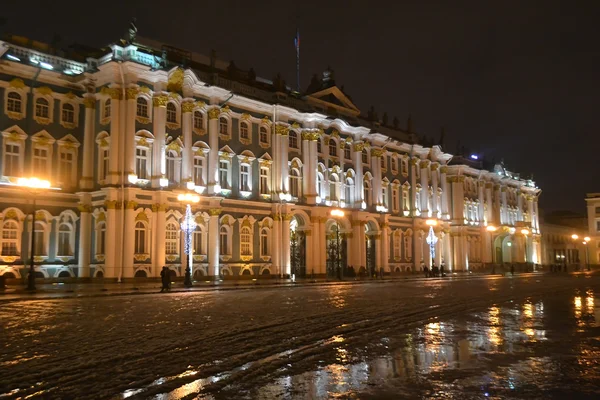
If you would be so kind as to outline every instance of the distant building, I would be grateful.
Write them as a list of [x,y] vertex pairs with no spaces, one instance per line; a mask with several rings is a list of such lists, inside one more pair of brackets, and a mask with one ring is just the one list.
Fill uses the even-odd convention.
[[542,215],[540,219],[540,228],[542,235],[542,252],[541,263],[545,265],[556,264],[564,265],[568,266],[570,270],[577,267],[581,268],[588,264],[595,264],[595,262],[588,258],[588,247],[593,245],[585,240],[589,235],[587,228],[587,221],[585,216],[569,212],[557,212],[546,215]]
[[589,248],[590,258],[590,262],[594,264],[600,264],[600,193],[589,193],[586,195],[587,213],[587,226],[588,234],[591,240]]
[[[139,38],[133,28],[127,38],[100,50],[76,45],[64,51],[14,35],[0,43],[0,183],[0,272],[20,277],[30,258],[31,233],[34,229],[36,270],[41,277],[124,277],[158,276],[163,264],[180,276],[186,263],[180,226],[184,207],[176,196],[189,189],[201,194],[201,202],[193,207],[198,225],[193,237],[193,277],[334,274],[339,261],[357,273],[383,268],[387,273],[419,270],[430,263],[426,220],[437,219],[435,263],[455,272],[478,268],[488,262],[540,262],[539,190],[535,183],[505,169],[501,164],[486,167],[480,160],[455,159],[438,146],[420,146],[410,123],[407,129],[387,125],[387,114],[381,122],[373,109],[364,118],[347,93],[335,84],[333,70],[313,79],[306,94],[292,91],[279,76],[269,81],[228,63]],[[37,211],[31,219],[32,196],[15,185],[19,177],[33,176],[51,180],[59,190],[42,191],[37,197]],[[344,209],[345,217],[331,217],[332,209]]]

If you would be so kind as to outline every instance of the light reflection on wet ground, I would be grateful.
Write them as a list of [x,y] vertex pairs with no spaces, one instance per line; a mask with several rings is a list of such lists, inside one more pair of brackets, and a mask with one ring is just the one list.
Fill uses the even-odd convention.
[[[422,398],[495,398],[499,399],[520,398],[598,398],[600,394],[600,313],[599,300],[590,289],[584,293],[576,292],[567,303],[561,298],[528,299],[521,303],[496,304],[486,310],[443,321],[431,321],[409,333],[373,341],[362,355],[352,355],[340,339],[335,362],[322,366],[318,370],[279,378],[274,382],[248,393],[247,398],[312,399],[347,398],[367,399]],[[373,357],[367,354],[376,353],[378,348],[381,355]]]

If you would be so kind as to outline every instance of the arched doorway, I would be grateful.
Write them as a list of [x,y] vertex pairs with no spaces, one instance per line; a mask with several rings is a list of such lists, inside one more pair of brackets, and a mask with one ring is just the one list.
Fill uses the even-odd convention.
[[140,269],[138,270],[137,270],[134,276],[136,278],[146,278],[147,276],[147,274],[145,270]]
[[303,230],[301,230],[301,226],[303,226],[303,220],[298,216],[294,216],[290,222],[290,260],[291,274],[298,278],[302,278],[306,277],[306,236]]
[[376,231],[368,222],[365,226],[365,244],[366,266],[366,272],[368,276],[373,276],[376,272],[377,267],[376,262],[376,241],[375,239]]
[[332,219],[326,222],[326,261],[327,277],[339,277],[348,276],[347,263],[347,243],[346,234],[344,234],[342,224],[337,220]]
[[511,263],[512,261],[512,248],[513,244],[510,235],[506,234],[505,235],[501,235],[495,238],[494,243],[494,261],[496,264]]

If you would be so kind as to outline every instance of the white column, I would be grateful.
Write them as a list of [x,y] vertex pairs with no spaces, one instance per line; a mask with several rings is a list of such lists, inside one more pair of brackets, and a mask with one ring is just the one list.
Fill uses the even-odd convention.
[[104,277],[109,278],[114,278],[118,276],[117,263],[117,251],[116,253],[117,244],[116,235],[117,237],[116,207],[120,204],[115,200],[105,200],[106,214],[105,250],[104,273]]
[[508,208],[507,195],[506,191],[507,189],[504,185],[501,189],[502,208],[501,213],[501,219],[503,224],[509,222],[508,215]]
[[125,166],[124,166],[126,175],[133,174],[135,173],[135,130],[136,106],[137,97],[139,90],[136,88],[130,88],[126,90],[126,104],[125,127]]
[[435,265],[439,268],[441,265],[442,254],[443,248],[443,244],[442,232],[440,231],[435,233],[438,239],[438,240],[435,246],[435,256],[434,261]]
[[493,215],[493,204],[492,193],[493,185],[490,181],[485,184],[485,192],[487,208],[486,213],[486,217],[488,225],[495,223]]
[[533,221],[534,215],[534,207],[533,196],[529,195],[527,197],[527,202],[528,214],[529,212],[531,226],[534,227]]
[[[311,216],[312,229],[311,230],[311,241],[310,243],[312,247],[308,247],[309,242],[307,240],[307,252],[310,253],[310,257],[311,258],[307,257],[307,268],[311,268],[315,275],[321,274],[320,265],[320,254],[319,245],[320,241],[319,218],[315,216]],[[309,266],[308,264],[308,259],[311,259],[313,265]]]
[[454,269],[454,265],[452,257],[451,246],[451,237],[449,233],[445,233],[442,240],[443,240],[444,244],[443,245],[444,261],[446,265],[447,270],[449,271],[453,271]]
[[280,171],[281,179],[281,191],[285,193],[289,193],[289,178],[288,153],[289,143],[288,139],[289,129],[288,127],[282,127],[280,138],[280,158],[281,162],[280,163],[281,167]]
[[464,224],[464,185],[463,187],[464,180],[464,176],[451,176],[452,182],[452,206],[453,210],[452,214],[452,219],[455,224],[462,225]]
[[154,205],[153,210],[155,213],[155,224],[156,228],[154,234],[154,246],[153,267],[152,276],[159,276],[163,266],[165,265],[166,259],[165,239],[166,237],[166,223],[165,212],[168,208],[168,204],[161,204],[159,203]]
[[380,230],[380,232],[374,235],[375,245],[376,254],[375,257],[375,272],[378,274],[383,264],[384,251],[382,243],[382,233]]
[[78,278],[86,278],[90,277],[91,240],[92,233],[91,230],[91,204],[82,204],[79,206],[80,216],[79,248],[78,255]]
[[[411,200],[410,198],[412,213],[413,216],[418,216],[418,211],[421,207],[416,203],[417,183],[417,179],[416,177],[419,160],[418,158],[411,158],[409,163],[410,169],[409,173],[411,190]],[[415,264],[418,269],[419,265]]]
[[439,167],[439,164],[431,164],[431,173],[432,189],[433,193],[432,198],[432,206],[431,215],[435,218],[439,218],[438,211],[442,205],[438,205],[438,175],[437,171]]
[[523,198],[524,194],[519,191],[518,193],[517,191],[517,219],[518,221],[522,221],[524,220],[523,215]]
[[450,192],[448,187],[447,176],[447,171],[448,167],[442,166],[440,169],[440,176],[442,191],[442,202],[441,206],[442,216],[443,219],[450,219],[449,210],[449,200]]
[[219,248],[220,244],[219,237],[219,216],[221,212],[221,209],[213,209],[209,210],[210,216],[208,237],[209,241],[208,246],[208,275],[212,277],[218,277],[220,272],[219,269]]
[[390,250],[389,252],[390,236],[390,231],[388,223],[382,223],[381,226],[382,229],[381,234],[382,254],[381,261],[381,267],[383,267],[386,272],[389,270],[389,258]]
[[381,158],[384,151],[381,149],[377,149],[373,148],[371,151],[371,170],[373,175],[372,194],[372,202],[375,206],[379,206],[383,203],[382,198],[382,188],[381,181],[382,177],[381,170]]
[[538,201],[537,197],[534,197],[534,202],[533,204],[534,208],[533,227],[539,232],[540,227],[539,226],[539,216],[538,205]]
[[[135,237],[133,233],[135,232],[135,208],[137,207],[137,203],[131,201],[126,202],[125,217],[125,225],[124,229],[123,246],[124,255],[123,260],[123,278],[132,278],[134,275],[133,269],[134,253],[134,241]],[[150,234],[149,230],[146,234]]]
[[[279,276],[283,273],[281,264],[282,252],[282,247],[281,224],[281,219],[278,211],[275,211],[273,218],[273,244],[272,259],[273,273]],[[278,208],[277,204],[275,207]]]
[[352,147],[352,157],[356,176],[355,177],[355,185],[354,183],[355,190],[354,197],[355,201],[352,207],[360,209],[363,201],[367,200],[363,198],[364,192],[364,182],[363,180],[364,176],[362,160],[362,151],[364,147],[364,142],[356,142],[351,145]]
[[424,217],[430,217],[428,206],[429,190],[429,178],[428,173],[429,161],[425,160],[420,162],[419,166],[421,169],[421,176],[420,174],[422,190],[421,195],[421,215]]
[[419,271],[423,262],[426,266],[428,266],[423,250],[424,234],[421,230],[416,230],[414,237],[414,257],[416,270]]
[[[311,188],[312,176],[310,157],[310,141],[308,138],[309,133],[304,132],[301,134],[302,140],[302,194],[307,198],[307,204],[315,204],[314,197],[314,184]],[[312,202],[308,201],[312,196]]]
[[[364,221],[359,221],[360,223],[357,230],[358,232],[357,247],[358,253],[360,258],[358,267],[367,267],[366,252],[366,240],[365,225]],[[357,273],[359,269],[355,269]]]
[[276,194],[275,199],[279,199],[278,194],[282,191],[281,184],[281,156],[280,152],[281,148],[281,144],[280,135],[276,133],[279,128],[275,123],[272,126],[271,139],[272,143],[272,159],[273,157],[272,171],[273,187]]
[[[290,253],[290,221],[292,218],[292,213],[283,215],[282,227],[282,232],[281,239],[282,237],[283,267],[282,265],[284,275],[290,276],[291,272]],[[282,137],[285,138],[285,136]]]
[[[220,110],[217,108],[213,108],[208,111],[208,124],[209,146],[210,148],[208,160],[208,194],[216,194],[220,193],[219,176],[219,135],[218,131],[219,125],[219,118]],[[217,254],[216,263],[214,266],[216,269],[212,270],[209,264],[209,275],[212,275],[216,270],[218,273],[218,252]]]
[[166,143],[166,106],[169,98],[165,95],[158,95],[153,98],[153,133],[155,138],[152,147],[153,168],[152,169],[151,184],[153,188],[160,188],[160,180],[166,171],[163,165],[163,161],[165,157]]
[[502,209],[500,197],[500,187],[501,186],[497,185],[494,188],[494,195],[496,208],[495,206],[494,211],[494,217],[493,219],[497,224],[502,225],[504,221],[503,222],[502,215]]
[[484,217],[484,186],[483,181],[479,181],[477,182],[478,186],[478,198],[479,202],[478,209],[478,221],[477,221],[481,226],[485,218]]
[[86,94],[83,101],[85,108],[84,139],[83,148],[84,152],[82,172],[80,183],[80,187],[83,189],[92,189],[94,185],[93,179],[94,175],[94,154],[95,134],[94,136],[95,128],[95,112],[96,100],[93,94]]
[[124,151],[120,147],[120,115],[121,109],[120,104],[122,96],[121,90],[117,88],[109,88],[107,91],[111,98],[111,120],[110,124],[109,167],[108,181],[112,184],[117,184],[119,181],[119,169],[120,151]]
[[193,144],[192,139],[193,110],[196,105],[191,101],[187,101],[182,104],[182,129],[184,146],[182,153],[182,177],[181,182],[185,183],[192,180],[193,166],[192,148]]

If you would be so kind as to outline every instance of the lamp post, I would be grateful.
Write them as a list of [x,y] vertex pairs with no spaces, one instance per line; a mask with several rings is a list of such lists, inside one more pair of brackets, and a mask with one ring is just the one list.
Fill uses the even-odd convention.
[[493,232],[494,232],[498,229],[496,226],[492,225],[487,225],[486,229],[490,234],[490,262],[492,265],[492,273],[496,272],[495,271],[494,264],[494,253],[493,236]]
[[18,186],[29,190],[32,195],[32,221],[31,238],[30,261],[30,266],[27,283],[27,290],[34,291],[36,290],[35,281],[35,226],[36,204],[36,197],[40,190],[52,188],[49,180],[44,180],[34,177],[29,178],[18,178],[16,186]]
[[432,219],[427,219],[426,224],[430,227],[429,232],[426,241],[430,248],[430,270],[431,272],[433,267],[435,256],[435,246],[438,241],[438,239],[435,235],[433,228],[432,227],[437,225],[437,221]]
[[337,264],[338,278],[341,279],[343,278],[343,272],[341,268],[341,247],[339,235],[339,231],[340,227],[339,223],[338,218],[343,218],[345,214],[343,210],[333,209],[330,214],[336,221],[336,242]]
[[[576,244],[579,237],[577,234],[572,234],[571,237],[573,239],[573,243],[574,251],[576,248]],[[576,264],[576,270],[580,269],[579,268],[579,264]],[[573,256],[575,255],[573,250]]]
[[591,238],[586,236],[585,238],[584,236],[584,240],[583,244],[585,245],[586,255],[586,267],[588,271],[590,271],[589,258],[589,248],[588,244],[590,243]]
[[198,203],[200,199],[199,195],[190,193],[178,194],[178,200],[182,202],[186,203],[186,212],[182,223],[181,224],[181,229],[185,234],[184,250],[187,255],[187,264],[185,272],[184,286],[189,288],[193,286],[191,276],[191,270],[193,262],[193,234],[197,226],[192,213],[191,208],[192,203]]

